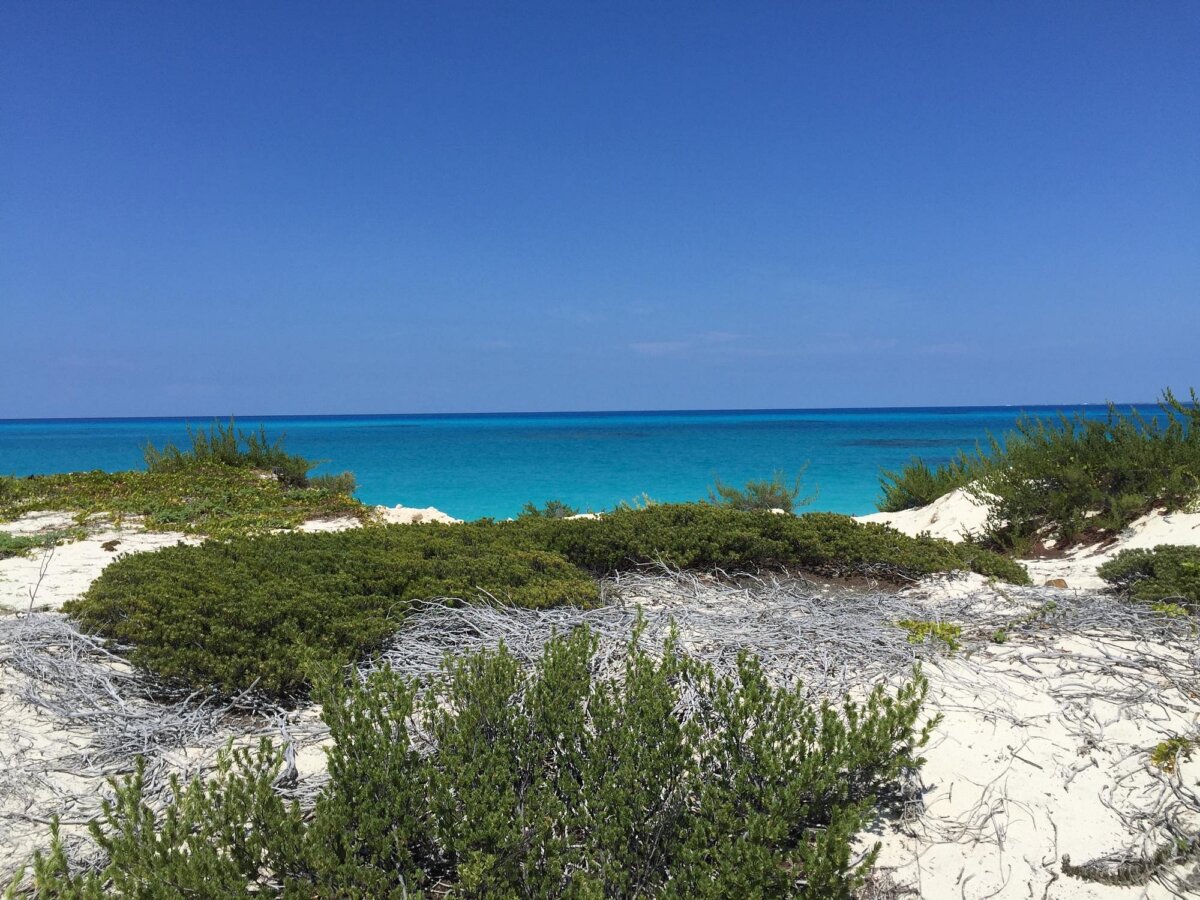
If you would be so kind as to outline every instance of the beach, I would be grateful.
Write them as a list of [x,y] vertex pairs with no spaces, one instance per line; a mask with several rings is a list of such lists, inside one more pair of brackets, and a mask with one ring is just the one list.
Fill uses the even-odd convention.
[[[1192,787],[1200,773],[1200,762],[1183,758],[1171,774],[1149,765],[1147,753],[1167,735],[1194,732],[1200,727],[1199,654],[1187,628],[1157,623],[1101,591],[1095,567],[1122,549],[1166,542],[1200,546],[1200,513],[1152,513],[1102,548],[1081,548],[1060,559],[1025,560],[1035,585],[1017,589],[971,574],[930,576],[882,601],[933,619],[963,623],[962,648],[948,653],[935,642],[919,653],[931,686],[925,715],[942,717],[905,801],[859,838],[862,848],[881,840],[878,882],[910,887],[926,898],[1120,898],[1174,896],[1161,882],[1114,884],[1072,876],[1070,868],[1115,854],[1152,853],[1164,836],[1158,824],[1169,820],[1181,829],[1200,827]],[[85,538],[37,555],[0,561],[0,600],[9,610],[0,665],[9,799],[0,811],[3,855],[13,860],[41,845],[50,813],[62,815],[70,834],[93,812],[103,773],[122,766],[112,747],[97,755],[97,740],[111,741],[117,708],[102,700],[78,722],[62,718],[65,710],[30,681],[31,628],[61,629],[55,609],[84,590],[114,558],[196,539],[181,533],[146,533],[137,522],[107,523],[97,516]],[[683,641],[739,640],[733,630],[693,618],[701,608],[718,617],[732,598],[666,575],[613,587],[622,604],[683,621]],[[205,770],[223,742],[254,737],[214,712],[194,722],[191,738],[147,744],[155,764],[185,775]],[[957,537],[980,528],[979,507],[961,492],[923,509],[867,517],[904,531]],[[324,736],[311,709],[291,712],[286,727],[302,778],[322,779]],[[26,534],[60,528],[71,517],[34,513],[0,528]],[[436,509],[376,509],[380,522],[447,521]],[[89,672],[114,698],[123,695],[126,671],[102,662]],[[59,761],[78,752],[93,755],[92,774],[55,774]],[[837,599],[862,613],[841,588],[810,586],[830,609]],[[362,527],[357,520],[307,522],[304,530],[323,531]],[[119,707],[152,713],[154,702],[132,696]],[[866,682],[842,675],[836,683],[854,693]],[[69,687],[57,685],[51,667],[39,671],[49,678],[51,698]],[[899,677],[876,660],[874,679]],[[35,616],[20,627],[13,612],[33,609]],[[772,627],[804,628],[804,615]],[[1010,638],[998,644],[992,635],[1006,627]],[[1067,587],[1043,587],[1050,579],[1062,579]]]

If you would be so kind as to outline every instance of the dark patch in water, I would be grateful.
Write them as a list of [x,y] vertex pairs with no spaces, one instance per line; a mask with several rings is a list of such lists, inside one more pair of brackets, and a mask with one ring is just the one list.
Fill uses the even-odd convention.
[[842,442],[844,446],[913,448],[930,447],[962,447],[973,446],[974,442],[971,438],[876,438],[872,439],[859,439]]

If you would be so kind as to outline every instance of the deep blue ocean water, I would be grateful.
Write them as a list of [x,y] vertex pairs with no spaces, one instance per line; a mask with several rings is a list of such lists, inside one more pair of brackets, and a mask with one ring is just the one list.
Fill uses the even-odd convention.
[[[791,472],[807,461],[806,484],[820,491],[810,509],[860,514],[873,511],[879,492],[879,469],[898,467],[917,454],[935,463],[1011,427],[1022,412],[1047,416],[1060,409],[1102,417],[1105,407],[1040,407],[518,414],[409,416],[239,417],[238,426],[248,429],[263,423],[271,437],[285,432],[288,450],[323,462],[318,472],[351,470],[358,478],[360,499],[367,503],[437,508],[462,519],[515,516],[525,502],[557,498],[581,509],[603,510],[645,494],[658,501],[683,501],[704,498],[715,475],[732,485],[770,476],[776,468]],[[141,447],[146,441],[186,443],[186,423],[206,427],[210,418],[183,419],[0,420],[0,475],[21,475],[94,469],[117,470],[143,467]]]

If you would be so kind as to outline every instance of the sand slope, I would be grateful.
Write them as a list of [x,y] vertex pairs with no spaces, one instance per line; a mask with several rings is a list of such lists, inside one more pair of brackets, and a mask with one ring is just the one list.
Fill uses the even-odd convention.
[[987,519],[987,508],[961,487],[924,507],[889,513],[881,512],[855,517],[858,521],[885,524],[911,536],[928,533],[935,537],[956,541],[962,541],[971,534],[981,532]]
[[[1021,560],[1037,585],[1051,579],[1062,578],[1072,590],[1103,590],[1107,585],[1095,574],[1098,568],[1125,549],[1149,549],[1159,545],[1200,546],[1200,512],[1169,513],[1154,511],[1135,521],[1112,542],[1076,548],[1060,558]],[[961,488],[927,506],[894,513],[878,513],[857,517],[858,521],[885,524],[911,536],[926,532],[944,539],[960,541],[982,529],[987,517],[987,508]]]

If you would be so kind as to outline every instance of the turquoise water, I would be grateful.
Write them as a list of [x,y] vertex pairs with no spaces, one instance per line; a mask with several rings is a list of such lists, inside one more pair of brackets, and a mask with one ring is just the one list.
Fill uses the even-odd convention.
[[[1013,425],[1022,409],[1000,408],[673,412],[239,418],[240,428],[265,424],[270,435],[286,433],[288,450],[324,462],[318,471],[353,471],[358,478],[360,500],[375,504],[436,507],[459,518],[515,516],[525,502],[559,498],[580,509],[604,509],[645,494],[664,502],[704,498],[715,474],[733,485],[768,476],[777,468],[792,472],[809,460],[806,482],[820,491],[810,508],[857,514],[873,511],[879,491],[879,469],[897,467],[916,454],[937,462]],[[0,420],[0,474],[21,475],[93,469],[117,470],[141,467],[144,441],[185,443],[187,419]],[[1026,407],[1024,411],[1045,416],[1063,407]],[[1100,417],[1104,406],[1065,408]],[[202,427],[210,421],[202,417],[189,420]]]

